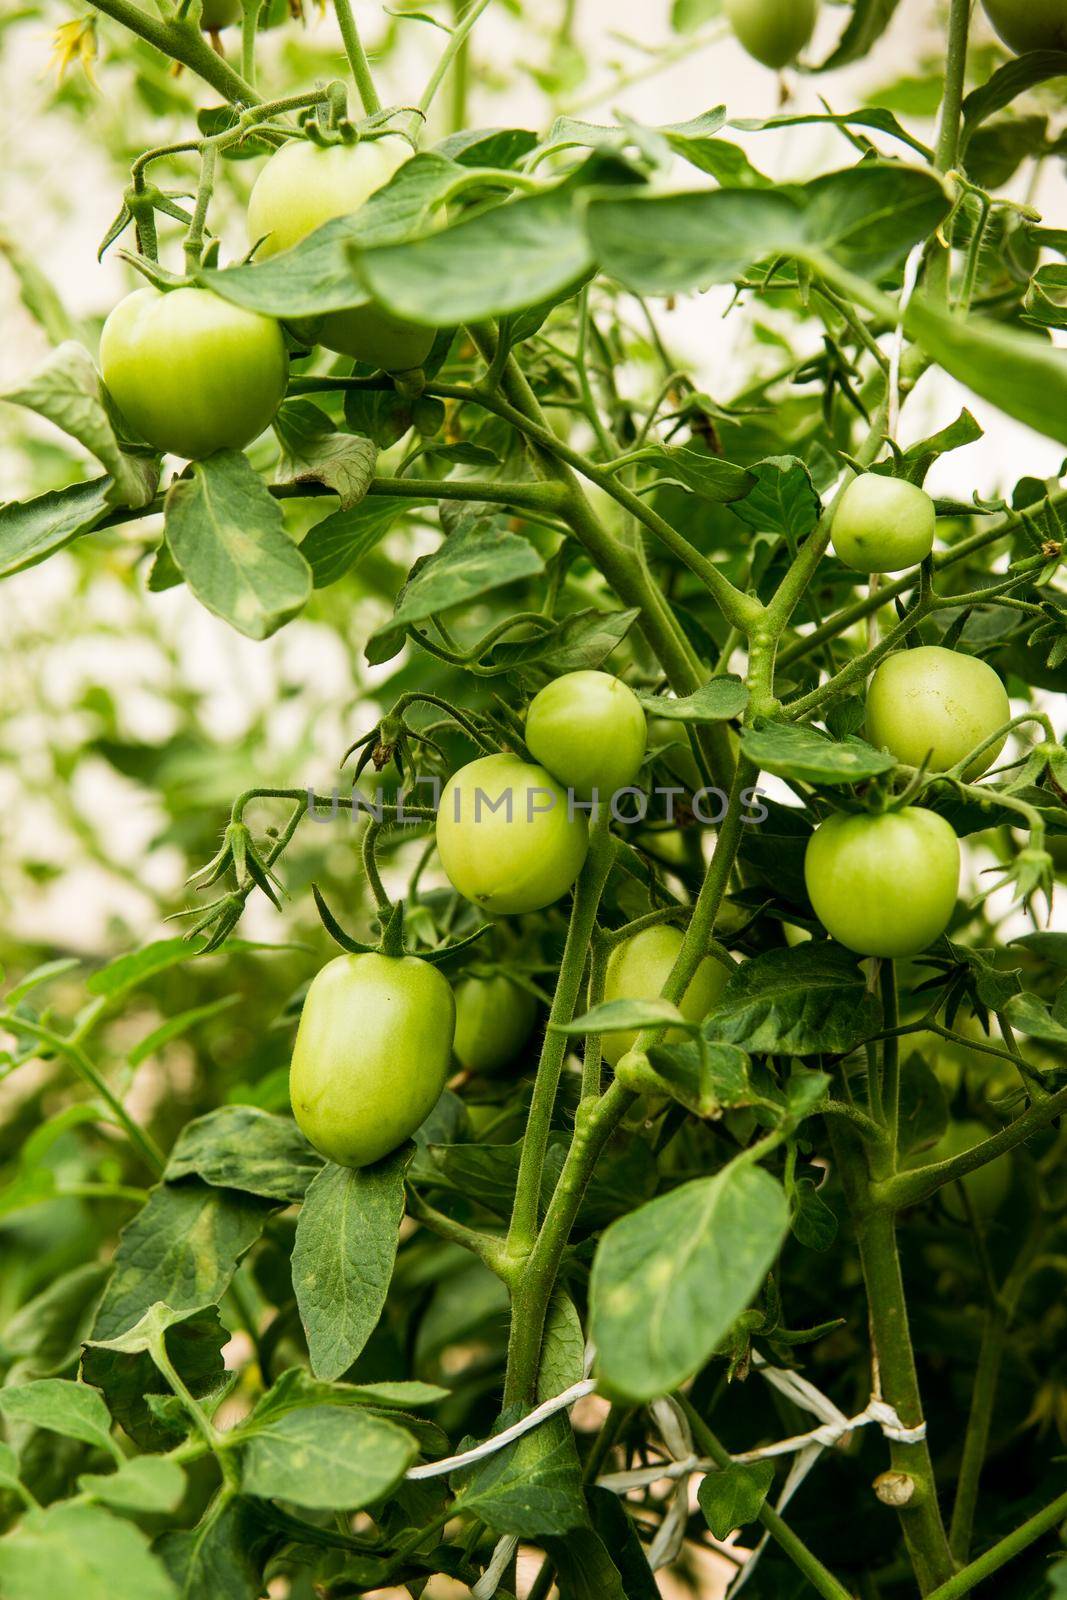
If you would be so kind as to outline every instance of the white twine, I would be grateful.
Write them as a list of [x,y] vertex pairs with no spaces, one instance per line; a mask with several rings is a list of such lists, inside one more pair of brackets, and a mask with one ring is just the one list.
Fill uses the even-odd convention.
[[595,1380],[586,1378],[541,1404],[526,1416],[477,1446],[452,1457],[409,1469],[405,1476],[410,1480],[421,1480],[444,1475],[483,1459],[504,1448],[558,1412],[565,1409],[595,1390]]

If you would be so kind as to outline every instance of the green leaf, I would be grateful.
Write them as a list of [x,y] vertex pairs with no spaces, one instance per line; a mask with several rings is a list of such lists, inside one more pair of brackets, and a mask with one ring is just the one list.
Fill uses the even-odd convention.
[[78,1440],[114,1454],[116,1447],[111,1435],[112,1419],[98,1390],[84,1384],[60,1378],[43,1378],[18,1386],[0,1388],[0,1409],[5,1417]]
[[532,639],[495,645],[490,658],[494,665],[506,664],[514,670],[536,665],[556,675],[573,671],[599,668],[628,634],[641,613],[636,609],[608,611],[590,609],[569,614],[555,626]]
[[74,341],[66,341],[49,354],[33,376],[18,388],[4,393],[0,398],[37,412],[79,442],[100,461],[113,480],[106,491],[109,503],[138,508],[148,505],[154,497],[159,477],[158,457],[134,455],[122,449],[115,433],[103,384],[87,351]]
[[800,1056],[819,1053],[844,1054],[880,1028],[880,1010],[876,998],[867,992],[864,975],[854,954],[827,942],[811,942],[794,948],[766,951],[742,963],[731,978],[712,1015],[701,1028],[708,1040],[739,1044],[751,1053],[775,1053]]
[[580,1318],[572,1300],[562,1289],[557,1288],[552,1298],[546,1318],[537,1383],[537,1401],[542,1402],[562,1393],[581,1380],[584,1374],[585,1338]]
[[283,1372],[268,1391],[258,1400],[250,1417],[242,1426],[246,1433],[291,1411],[315,1405],[348,1405],[384,1408],[404,1408],[432,1405],[448,1397],[449,1391],[439,1386],[415,1380],[358,1384],[325,1381],[314,1377],[303,1367],[292,1367]]
[[594,1262],[590,1288],[591,1336],[598,1349],[597,1370],[611,1392],[638,1403],[667,1393],[702,1367],[756,1294],[788,1230],[788,1209],[783,1187],[762,1168],[735,1163],[713,1176],[688,1182],[613,1223],[602,1236]]
[[261,1549],[265,1555],[271,1542],[271,1531],[264,1526],[261,1507],[250,1501],[219,1496],[195,1528],[163,1534],[155,1548],[176,1587],[177,1600],[259,1600],[263,1593]]
[[34,968],[17,984],[12,987],[4,997],[4,1005],[9,1010],[13,1009],[20,1001],[38,987],[81,966],[83,961],[78,957],[66,957],[43,963]]
[[752,491],[755,481],[752,473],[718,457],[685,447],[656,446],[651,448],[644,459],[662,475],[661,481],[677,483],[704,499],[719,504],[733,503]]
[[311,591],[311,574],[304,556],[286,533],[281,508],[243,454],[225,450],[190,466],[191,475],[177,479],[168,490],[165,503],[165,533],[169,551],[191,590],[206,607],[249,638],[265,639],[305,605]]
[[18,1463],[18,1459],[14,1450],[7,1443],[0,1443],[0,1492],[12,1491],[19,1493],[21,1488]]
[[717,1116],[723,1108],[748,1103],[752,1094],[749,1077],[749,1057],[739,1046],[712,1042],[685,1041],[679,1044],[654,1046],[649,1055],[650,1062],[670,1096],[698,1116],[705,1118]]
[[267,1498],[279,1498],[308,1508],[357,1510],[382,1498],[398,1483],[418,1453],[415,1440],[399,1426],[355,1408],[321,1405],[291,1411],[255,1434],[243,1453],[242,1484],[245,1492]]
[[237,1261],[257,1240],[277,1203],[231,1190],[216,1189],[197,1182],[154,1188],[146,1205],[121,1233],[110,1279],[98,1311],[93,1330],[94,1340],[107,1340],[134,1326],[154,1303],[162,1302],[176,1312],[190,1311],[218,1301],[226,1291]]
[[156,941],[142,948],[116,958],[93,974],[88,980],[86,986],[90,993],[114,1001],[169,968],[195,958],[197,951],[181,938]]
[[901,1052],[898,1146],[902,1154],[932,1146],[943,1136],[948,1125],[949,1113],[948,1101],[945,1089],[933,1068],[917,1050],[908,1052],[908,1040],[906,1036],[897,1041]]
[[131,1067],[136,1067],[175,1039],[183,1036],[197,1025],[218,1015],[240,1002],[241,997],[237,995],[228,995],[172,1016],[144,1037],[128,1053],[128,1060]]
[[1067,444],[1067,352],[1052,345],[1048,340],[984,318],[950,314],[919,295],[912,300],[904,321],[908,332],[952,376],[1009,415],[1062,444]]
[[284,484],[319,483],[333,490],[339,497],[341,509],[348,510],[362,501],[374,476],[377,448],[369,439],[338,431],[326,413],[309,401],[296,399],[284,403],[275,418],[274,427],[283,449],[275,482]]
[[1037,994],[1015,994],[1005,1005],[1004,1010],[1013,1027],[1029,1037],[1062,1046],[1067,1044],[1067,1026],[1057,1020]]
[[983,83],[965,97],[962,107],[963,115],[962,145],[964,149],[976,128],[984,121],[1007,107],[1019,96],[1038,84],[1067,74],[1067,52],[1050,50],[1028,52],[1013,59],[999,68]]
[[404,1180],[414,1149],[408,1144],[385,1160],[355,1171],[328,1163],[310,1185],[298,1221],[292,1257],[293,1283],[315,1376],[330,1380],[341,1376],[359,1355],[378,1322],[391,1279],[404,1207]]
[[816,70],[821,71],[833,70],[866,56],[891,22],[900,0],[855,0],[843,33],[833,51]]
[[169,1382],[160,1370],[157,1359],[161,1351],[196,1398],[221,1395],[226,1379],[221,1351],[229,1336],[214,1305],[178,1312],[159,1302],[151,1306],[134,1326],[110,1339],[87,1340],[82,1359],[82,1374],[86,1382],[102,1390],[117,1421],[142,1448],[150,1450],[170,1447],[187,1436],[192,1419],[173,1397]]
[[117,1471],[109,1474],[84,1474],[78,1478],[78,1488],[93,1499],[119,1510],[164,1514],[173,1514],[181,1504],[186,1488],[185,1474],[176,1462],[158,1456],[140,1456],[125,1461]]
[[111,1600],[175,1600],[176,1591],[159,1561],[150,1553],[145,1536],[130,1523],[96,1507],[61,1502],[44,1509],[30,1511],[13,1530],[0,1540],[0,1591],[6,1600]]
[[698,1502],[713,1536],[724,1542],[732,1532],[756,1520],[764,1504],[774,1476],[773,1462],[767,1462],[735,1463],[726,1468],[708,1473],[701,1481],[698,1491]]
[[484,129],[468,129],[449,134],[434,147],[438,154],[467,166],[512,169],[538,144],[537,134],[525,129],[493,127]]
[[595,253],[603,269],[637,292],[665,295],[737,280],[756,262],[781,255],[805,258],[827,254],[859,274],[878,279],[893,269],[917,240],[928,237],[948,213],[948,202],[939,180],[929,170],[867,161],[858,166],[819,177],[803,188],[792,186],[763,190],[724,189],[669,195],[631,194],[591,196],[587,206],[587,224]]
[[748,702],[748,689],[737,676],[723,675],[712,679],[689,695],[677,698],[668,696],[639,693],[638,698],[650,716],[684,723],[703,724],[728,721],[742,714]]
[[324,518],[311,529],[300,546],[300,552],[310,567],[314,588],[326,587],[338,580],[377,546],[400,516],[422,503],[404,497],[372,496],[348,510],[341,509]]
[[92,532],[110,510],[109,493],[112,480],[104,476],[49,492],[21,502],[12,501],[0,507],[0,579],[24,570],[48,558],[80,536]]
[[837,785],[859,783],[892,770],[896,766],[895,758],[855,737],[837,741],[806,725],[794,723],[767,723],[761,728],[746,728],[740,737],[745,755],[765,771],[803,782]]
[[675,1004],[666,999],[624,999],[601,1002],[582,1015],[566,1023],[552,1023],[552,1030],[571,1036],[632,1031],[669,1024],[673,1027],[691,1028],[696,1032],[696,1024],[689,1023]]
[[[470,1468],[454,1473],[450,1481],[463,1511],[476,1514],[493,1532],[531,1538],[563,1533],[588,1525],[588,1515],[583,1501],[579,1465],[570,1424],[557,1416]],[[514,1410],[503,1413],[498,1430],[517,1420],[521,1412]]]
[[495,589],[544,572],[544,562],[530,541],[504,530],[498,518],[463,524],[447,537],[436,552],[417,565],[397,598],[392,620],[373,634],[366,647],[367,661],[374,665],[389,659],[401,648],[405,628],[470,602]]
[[166,1180],[171,1183],[193,1176],[214,1187],[236,1190],[285,1203],[302,1200],[311,1181],[324,1165],[291,1118],[272,1114],[253,1106],[227,1105],[193,1120],[185,1126],[171,1152],[166,1169]]
[[793,456],[778,456],[759,461],[750,470],[755,484],[745,498],[733,506],[734,514],[756,531],[785,535],[792,549],[799,540],[813,532],[820,518],[822,507],[809,470],[803,462]]
[[791,1231],[798,1242],[806,1248],[821,1252],[831,1248],[837,1236],[838,1226],[836,1214],[823,1200],[818,1192],[812,1179],[805,1177],[796,1183],[792,1196],[794,1209],[791,1220]]

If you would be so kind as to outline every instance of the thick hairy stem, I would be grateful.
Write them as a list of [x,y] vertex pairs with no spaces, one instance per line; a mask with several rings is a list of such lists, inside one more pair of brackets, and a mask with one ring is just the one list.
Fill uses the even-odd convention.
[[144,11],[132,0],[91,0],[95,8],[114,19],[174,60],[182,63],[220,93],[230,103],[248,105],[257,104],[260,98],[255,89],[220,56],[191,22],[164,22]]
[[[923,1422],[923,1414],[895,1235],[895,1220],[889,1209],[871,1204],[871,1190],[864,1158],[847,1132],[831,1121],[830,1133],[854,1224],[867,1293],[875,1370],[882,1397],[895,1408],[905,1428],[916,1428]],[[915,1443],[888,1442],[892,1469],[910,1479],[913,1487],[907,1503],[899,1508],[902,1529],[921,1594],[927,1595],[952,1575],[954,1567],[941,1515],[929,1446],[925,1439]]]

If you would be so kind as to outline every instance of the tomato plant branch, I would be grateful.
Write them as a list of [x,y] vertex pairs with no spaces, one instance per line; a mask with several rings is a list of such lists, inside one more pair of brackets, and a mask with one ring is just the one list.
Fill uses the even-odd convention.
[[145,12],[132,0],[91,0],[93,7],[118,22],[172,59],[186,66],[233,104],[252,105],[260,99],[254,88],[215,51],[194,24],[186,20],[161,21]]
[[352,75],[365,113],[369,116],[381,111],[381,102],[375,87],[350,0],[333,0],[334,8]]
[[1067,1515],[1067,1492],[1056,1499],[1010,1534],[996,1543],[970,1564],[930,1593],[926,1600],[960,1600],[986,1579],[992,1576],[1046,1534],[1052,1532]]
[[410,1184],[407,1189],[407,1213],[442,1238],[457,1244],[478,1256],[496,1275],[507,1281],[507,1258],[504,1240],[472,1228],[449,1217],[430,1204]]

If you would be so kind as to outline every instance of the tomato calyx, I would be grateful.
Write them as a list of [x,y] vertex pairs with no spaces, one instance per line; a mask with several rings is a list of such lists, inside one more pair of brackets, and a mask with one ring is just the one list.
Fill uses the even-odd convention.
[[312,893],[323,925],[330,936],[347,954],[376,954],[394,958],[413,956],[435,967],[478,942],[488,930],[489,924],[484,922],[470,934],[438,946],[414,949],[408,947],[404,941],[405,906],[402,898],[392,903],[380,924],[381,932],[377,942],[371,943],[357,940],[344,929],[330,908],[317,884],[312,883]]

